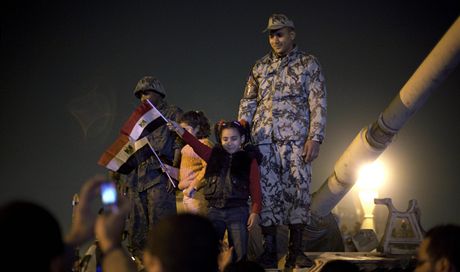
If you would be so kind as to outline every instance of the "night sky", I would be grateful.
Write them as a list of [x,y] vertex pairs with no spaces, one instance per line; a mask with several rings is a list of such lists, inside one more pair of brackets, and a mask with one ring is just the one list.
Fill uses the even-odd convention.
[[[317,189],[332,172],[335,162],[361,128],[374,121],[397,93],[460,13],[460,1],[304,1],[213,1],[208,3],[196,1],[129,1],[119,5],[112,1],[22,1],[3,1],[1,5],[1,76],[0,95],[2,156],[0,202],[20,198],[36,201],[51,209],[66,230],[70,224],[72,195],[78,191],[83,181],[94,174],[106,172],[96,162],[101,154],[115,139],[121,126],[138,103],[132,92],[137,81],[145,75],[155,75],[166,87],[167,101],[186,110],[203,110],[211,121],[236,118],[239,103],[249,71],[256,60],[269,52],[268,38],[263,30],[271,13],[286,13],[295,22],[297,35],[296,44],[303,50],[316,56],[322,65],[328,89],[328,119],[326,140],[321,147],[320,157],[313,164],[313,190]],[[422,223],[425,229],[441,223],[453,222],[459,224],[458,199],[460,192],[459,164],[460,68],[458,67],[405,126],[381,158],[389,172],[379,196],[392,197],[397,208],[405,210],[410,199],[417,199],[422,210]]]

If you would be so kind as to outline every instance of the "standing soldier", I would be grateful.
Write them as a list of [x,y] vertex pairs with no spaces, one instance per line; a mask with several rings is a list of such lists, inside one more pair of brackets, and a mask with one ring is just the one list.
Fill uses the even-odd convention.
[[326,88],[320,65],[316,58],[299,50],[294,43],[296,34],[293,21],[283,14],[274,14],[270,16],[267,29],[269,41],[272,51],[256,62],[251,71],[239,108],[239,119],[244,119],[252,125],[251,136],[264,158],[260,166],[263,201],[261,216],[262,233],[264,237],[264,252],[258,261],[266,268],[277,268],[276,229],[278,225],[285,224],[289,225],[289,244],[285,268],[308,267],[313,263],[302,252],[302,233],[309,220],[309,207],[311,199],[309,188],[311,180],[311,163],[318,155],[320,145],[323,141],[326,121]]
[[[133,255],[141,259],[148,232],[159,220],[167,216],[176,214],[176,201],[174,188],[166,175],[161,169],[160,163],[155,156],[152,156],[144,161],[138,161],[138,165],[128,177],[127,182],[130,197],[133,203],[128,222],[128,231],[129,245]],[[148,99],[168,120],[178,121],[182,114],[182,110],[176,106],[168,105],[165,99],[166,93],[164,88],[159,80],[151,76],[144,76],[137,84],[133,94],[143,102]],[[148,140],[163,163],[177,167],[180,165],[180,151],[182,147],[180,139],[165,126],[161,126],[147,136]]]

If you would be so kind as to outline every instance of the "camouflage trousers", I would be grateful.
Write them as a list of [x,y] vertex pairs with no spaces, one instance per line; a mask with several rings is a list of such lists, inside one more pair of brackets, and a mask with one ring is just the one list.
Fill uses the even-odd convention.
[[261,225],[266,226],[288,224],[307,224],[309,220],[309,209],[311,198],[309,190],[311,179],[311,165],[304,162],[302,155],[304,145],[304,141],[292,141],[280,143],[264,144],[258,145],[258,147],[263,156],[260,166],[262,197]]
[[129,195],[131,200],[131,210],[127,221],[127,225],[129,249],[133,255],[142,259],[142,252],[146,244],[147,237],[151,227],[157,223],[163,218],[177,213],[176,206],[176,198],[174,193],[167,192],[167,182],[169,182],[166,178],[162,177],[160,182],[145,190],[140,192],[134,189],[129,191]]

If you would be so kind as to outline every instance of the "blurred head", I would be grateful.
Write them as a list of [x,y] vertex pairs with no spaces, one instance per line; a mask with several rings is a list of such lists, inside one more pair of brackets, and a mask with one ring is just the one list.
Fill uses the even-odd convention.
[[221,121],[215,124],[215,133],[216,139],[228,153],[232,154],[240,150],[244,144],[247,139],[247,130],[244,123],[237,121]]
[[257,263],[253,261],[246,260],[242,260],[235,263],[231,263],[226,266],[225,267],[224,272],[245,272],[249,271],[254,272],[265,272],[265,269]]
[[144,264],[147,272],[184,272],[191,271],[216,272],[218,267],[217,262],[220,246],[218,236],[211,222],[207,219],[201,216],[193,214],[179,214],[164,219],[154,226],[149,234],[147,245],[144,255]]
[[18,265],[21,271],[63,271],[64,267],[63,257],[64,249],[64,245],[59,224],[52,214],[42,207],[32,203],[20,201],[16,201],[8,203],[0,208],[0,232],[3,236],[0,252],[1,263],[8,264]]
[[207,118],[202,111],[190,111],[183,114],[179,121],[180,126],[182,127],[197,138],[201,139],[209,137],[210,133],[210,126],[209,122]]
[[436,271],[434,272],[445,271],[457,271],[460,267],[460,226],[454,225],[441,225],[433,228],[428,231],[418,250],[417,261],[417,266],[415,271],[419,272]]
[[321,268],[321,272],[358,272],[360,271],[359,267],[355,264],[349,261],[343,260],[333,260],[328,262]]

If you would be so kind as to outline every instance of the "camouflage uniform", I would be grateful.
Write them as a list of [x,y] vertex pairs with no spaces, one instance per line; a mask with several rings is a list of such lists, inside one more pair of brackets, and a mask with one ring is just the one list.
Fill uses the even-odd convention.
[[314,56],[305,54],[294,47],[286,56],[278,57],[273,53],[268,54],[255,63],[247,82],[244,95],[240,102],[239,113],[239,119],[246,119],[251,125],[251,133],[252,139],[263,155],[263,160],[260,165],[261,173],[261,182],[263,197],[263,208],[261,213],[262,225],[267,226],[285,224],[306,224],[308,220],[310,199],[309,188],[311,177],[311,165],[305,162],[301,156],[306,140],[323,141],[326,118],[326,90],[323,75],[319,64]]
[[[136,169],[131,173],[127,179],[127,184],[132,206],[127,225],[129,244],[130,249],[134,256],[141,257],[149,230],[155,224],[161,219],[167,216],[176,214],[176,199],[174,190],[170,190],[170,182],[167,176],[162,171],[159,163],[154,155],[145,161],[139,161]],[[162,126],[153,131],[147,138],[159,157],[161,158],[162,162],[177,167],[179,161],[174,161],[175,150],[182,148],[182,143],[175,133],[171,132],[166,126]],[[178,121],[182,114],[182,110],[176,106],[168,105],[163,99],[154,106],[168,119]],[[148,90],[149,84],[146,84],[145,78],[138,83],[135,91],[143,90]],[[153,83],[147,77],[147,83]],[[164,95],[164,88],[159,93]]]
[[[258,257],[258,262],[265,268],[277,268],[277,225],[287,224],[289,228],[289,242],[285,265],[288,270],[294,267],[309,267],[314,264],[304,253],[305,245],[303,239],[303,233],[309,220],[309,208],[311,200],[309,189],[311,178],[311,164],[305,162],[302,155],[306,141],[310,140],[322,143],[324,136],[324,130],[326,119],[326,90],[320,66],[314,56],[303,53],[294,45],[295,29],[293,21],[283,14],[271,14],[265,31],[269,31],[269,42],[273,51],[257,61],[250,74],[239,109],[239,119],[245,119],[252,125],[251,135],[263,156],[260,166],[263,199],[261,219],[264,253]],[[310,151],[317,152],[319,148],[315,143]]]

